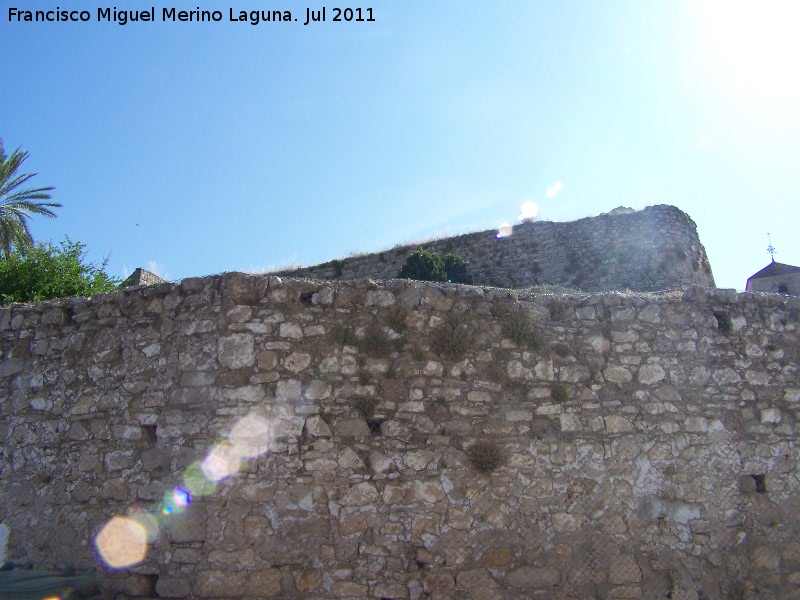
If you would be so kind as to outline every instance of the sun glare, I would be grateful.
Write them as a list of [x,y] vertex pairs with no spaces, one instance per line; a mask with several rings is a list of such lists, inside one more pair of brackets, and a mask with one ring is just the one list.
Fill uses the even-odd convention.
[[698,12],[703,57],[707,62],[711,77],[719,78],[718,83],[732,87],[735,94],[743,100],[754,103],[765,109],[776,106],[795,105],[800,99],[800,79],[796,76],[797,60],[800,54],[800,3],[795,0],[763,0],[758,2],[738,0],[703,0],[692,5]]

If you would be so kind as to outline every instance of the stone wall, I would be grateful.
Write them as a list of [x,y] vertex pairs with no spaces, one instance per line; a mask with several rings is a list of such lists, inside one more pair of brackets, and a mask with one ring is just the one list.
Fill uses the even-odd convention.
[[[798,445],[800,414],[800,299],[699,288],[657,295],[612,293],[558,296],[402,281],[320,282],[228,274],[112,294],[0,309],[0,524],[8,530],[8,559],[47,568],[98,566],[104,597],[389,598],[799,598],[800,572]],[[113,570],[105,565],[93,542],[102,530],[105,558],[133,552],[132,566]],[[150,537],[145,558],[137,563],[135,549],[144,549],[145,533]],[[128,529],[105,528],[126,516]],[[185,508],[178,487],[194,493]]]
[[455,251],[471,264],[469,268],[475,284],[509,288],[522,288],[543,284],[570,286],[587,291],[629,290],[652,291],[683,288],[695,284],[714,288],[714,280],[705,250],[699,239],[695,224],[689,216],[673,206],[659,205],[635,212],[629,209],[618,209],[608,214],[567,223],[547,222],[525,222],[515,226],[511,236],[498,238],[496,229],[400,247],[378,253],[362,255],[278,274],[319,279],[354,279],[363,278],[386,279],[396,277],[407,256],[419,247],[442,254]]

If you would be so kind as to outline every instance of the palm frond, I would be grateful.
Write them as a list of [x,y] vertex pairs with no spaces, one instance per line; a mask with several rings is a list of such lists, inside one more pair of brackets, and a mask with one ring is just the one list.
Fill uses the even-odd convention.
[[7,157],[0,148],[0,249],[6,258],[11,258],[13,248],[23,250],[32,246],[33,240],[28,224],[28,218],[32,215],[41,215],[53,218],[57,215],[50,209],[62,207],[60,203],[41,201],[51,199],[50,193],[54,187],[17,189],[36,175],[34,174],[18,174],[19,169],[28,157],[28,152],[17,148]]

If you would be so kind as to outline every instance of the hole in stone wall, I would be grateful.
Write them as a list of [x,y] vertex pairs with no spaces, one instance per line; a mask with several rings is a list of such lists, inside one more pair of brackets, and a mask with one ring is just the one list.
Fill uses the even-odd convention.
[[733,331],[733,325],[731,317],[727,313],[723,312],[715,312],[714,315],[717,321],[718,328],[720,332],[727,336]]
[[381,426],[383,420],[368,420],[367,422],[370,432],[373,437],[378,437],[382,435]]
[[752,477],[755,482],[756,486],[756,493],[767,493],[766,480],[766,474],[751,474],[750,477]]
[[156,445],[157,441],[157,425],[142,425],[141,427],[144,441],[148,447],[152,447]]
[[313,296],[315,292],[316,291],[305,291],[307,292],[302,292],[300,295],[300,302],[304,304],[311,305],[312,303]]

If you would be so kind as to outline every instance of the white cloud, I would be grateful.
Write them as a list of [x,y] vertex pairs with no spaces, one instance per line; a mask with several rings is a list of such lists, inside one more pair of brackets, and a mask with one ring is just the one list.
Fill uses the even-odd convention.
[[535,218],[538,213],[538,205],[531,201],[525,201],[521,206],[520,211],[520,215],[518,216],[518,220],[521,221]]
[[546,189],[546,193],[545,194],[547,198],[552,198],[563,189],[563,182],[557,181]]
[[149,261],[146,270],[151,272],[165,280],[168,281],[170,280],[170,276],[166,271],[163,265],[158,263],[155,261]]

